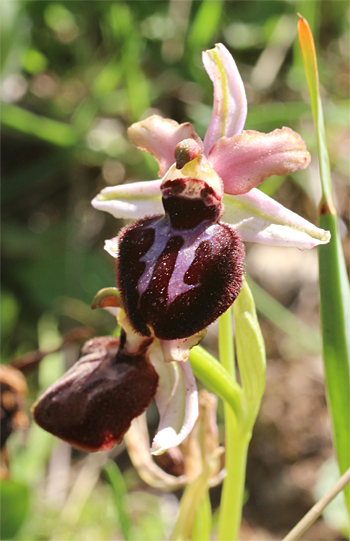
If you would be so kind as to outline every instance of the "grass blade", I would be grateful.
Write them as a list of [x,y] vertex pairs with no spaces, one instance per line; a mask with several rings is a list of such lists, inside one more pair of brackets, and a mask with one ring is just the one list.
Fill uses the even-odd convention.
[[[322,190],[322,196],[318,211],[318,222],[320,227],[330,230],[332,237],[330,243],[319,247],[319,278],[323,348],[323,355],[325,371],[327,398],[332,422],[334,443],[341,475],[347,470],[350,464],[350,325],[350,288],[338,228],[337,216],[332,197],[332,186],[328,154],[326,144],[322,106],[320,97],[316,53],[312,33],[306,20],[300,16],[298,27],[300,45],[302,53],[310,97],[312,111],[316,130]],[[350,515],[350,489],[348,485],[344,491],[348,510]]]
[[29,135],[37,137],[47,142],[63,147],[71,147],[76,145],[78,141],[78,137],[73,127],[67,124],[46,117],[40,116],[15,105],[6,103],[2,103],[2,123],[7,126]]
[[112,489],[115,501],[119,516],[120,525],[123,532],[124,537],[126,541],[131,541],[131,526],[130,521],[125,509],[125,496],[127,492],[125,484],[124,479],[118,467],[114,461],[109,461],[105,467],[104,466],[104,471]]

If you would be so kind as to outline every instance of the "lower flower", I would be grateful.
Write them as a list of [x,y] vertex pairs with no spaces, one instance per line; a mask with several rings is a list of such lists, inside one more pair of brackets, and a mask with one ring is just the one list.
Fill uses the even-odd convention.
[[[189,363],[185,362],[188,358],[189,348],[198,343],[205,333],[200,334],[185,340],[170,342],[163,342],[153,337],[146,337],[136,334],[123,310],[119,309],[118,319],[122,328],[120,338],[100,337],[88,341],[83,348],[80,360],[39,398],[33,407],[34,419],[42,428],[69,443],[76,448],[86,452],[92,452],[106,450],[121,442],[133,419],[142,414],[154,397],[160,413],[160,425],[153,442],[151,452],[159,455],[168,449],[181,443],[191,431],[198,417],[198,396],[194,377]],[[99,306],[108,307],[114,314],[118,309],[108,300],[110,289],[107,295],[100,295]]]

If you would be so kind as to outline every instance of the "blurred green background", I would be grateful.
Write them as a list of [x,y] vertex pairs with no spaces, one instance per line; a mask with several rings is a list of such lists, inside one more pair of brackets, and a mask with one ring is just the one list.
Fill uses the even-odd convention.
[[[222,41],[233,54],[245,84],[249,106],[246,128],[267,131],[287,125],[302,134],[313,157],[310,169],[285,178],[274,177],[263,183],[262,189],[314,223],[320,191],[315,153],[315,138],[296,32],[298,11],[310,22],[317,46],[320,77],[335,194],[348,262],[347,230],[349,223],[349,1],[234,1],[215,0],[129,1],[1,1],[2,139],[2,363],[29,362],[23,369],[29,384],[27,406],[77,358],[83,337],[114,332],[114,319],[102,311],[92,312],[89,303],[100,288],[114,285],[113,260],[103,250],[103,239],[115,236],[122,223],[91,208],[90,201],[102,187],[130,180],[156,179],[158,167],[152,157],[137,150],[126,138],[128,125],[155,112],[179,122],[190,121],[202,137],[210,119],[213,87],[202,65],[201,51]],[[244,527],[246,539],[275,539],[294,525],[312,503],[319,468],[332,454],[329,425],[324,398],[318,326],[317,267],[315,250],[311,255],[247,246],[247,270],[256,282],[255,293],[270,360],[267,393],[248,463],[247,498]],[[153,540],[166,538],[177,511],[177,497],[147,489],[130,465],[121,445],[115,450],[129,493],[127,501],[128,527],[122,527],[110,485],[99,475],[104,466],[103,459],[72,452],[33,425],[11,436],[9,443],[11,481],[3,482],[5,512],[3,539],[118,539]],[[309,539],[343,539],[335,524],[329,519],[309,532]],[[302,394],[316,399],[301,411],[292,409]],[[208,335],[207,347],[215,351],[215,327]],[[45,353],[62,348],[39,361],[37,351]],[[212,494],[214,506],[218,504],[218,490]],[[299,385],[301,376],[312,383]],[[309,476],[306,485],[303,467]]]

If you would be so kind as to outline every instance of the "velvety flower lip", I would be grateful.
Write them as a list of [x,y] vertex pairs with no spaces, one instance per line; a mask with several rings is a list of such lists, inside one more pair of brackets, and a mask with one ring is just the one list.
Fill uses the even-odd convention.
[[185,340],[163,342],[153,337],[148,338],[135,333],[123,309],[117,307],[119,295],[115,288],[105,288],[95,297],[92,308],[103,307],[117,317],[122,329],[120,338],[100,337],[92,339],[84,345],[81,358],[72,368],[42,394],[33,406],[33,414],[36,421],[41,427],[81,450],[88,452],[107,450],[119,443],[130,426],[132,420],[142,414],[154,397],[160,414],[159,428],[152,443],[151,454],[158,455],[183,442],[189,435],[198,417],[198,395],[195,380],[188,359],[190,349],[203,338],[205,330]]
[[[108,212],[118,218],[135,219],[154,214],[163,214],[160,188],[171,171],[175,160],[174,153],[178,144],[185,139],[193,138],[207,157],[208,167],[220,177],[224,190],[223,204],[224,208],[223,221],[233,225],[244,241],[295,247],[305,249],[329,242],[331,233],[318,228],[281,205],[256,188],[266,178],[272,175],[283,175],[308,167],[310,156],[301,137],[291,129],[284,127],[265,134],[251,130],[243,131],[247,112],[247,102],[243,83],[234,60],[223,44],[217,44],[214,49],[203,52],[204,65],[214,85],[214,100],[212,116],[203,144],[190,123],[179,124],[174,121],[154,115],[132,125],[128,131],[129,138],[140,148],[152,154],[158,162],[161,180],[149,181],[104,188],[92,201],[94,208]],[[115,238],[105,245],[110,254],[115,255]]]

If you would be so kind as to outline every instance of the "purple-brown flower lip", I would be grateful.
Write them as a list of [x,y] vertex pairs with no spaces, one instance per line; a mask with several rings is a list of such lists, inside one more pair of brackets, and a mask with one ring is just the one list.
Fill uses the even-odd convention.
[[[197,333],[206,327],[221,315],[233,302],[238,295],[242,285],[244,266],[244,246],[238,234],[229,225],[220,223],[215,215],[216,207],[212,209],[214,219],[201,220],[192,227],[179,229],[175,227],[177,217],[173,206],[169,214],[139,221],[122,231],[119,242],[119,255],[117,269],[117,282],[123,297],[123,304],[136,331],[145,336],[150,336],[152,330],[157,338],[164,340],[173,340],[188,337]],[[184,209],[180,207],[178,218],[180,223],[184,222],[191,227],[191,215],[184,214]],[[208,212],[211,207],[204,207]],[[171,204],[175,204],[175,197]]]
[[159,376],[147,357],[147,349],[153,340],[145,338],[134,356],[125,350],[125,334],[123,330],[120,340],[112,337],[101,337],[93,339],[86,343],[82,351],[83,356],[62,378],[52,385],[38,400],[33,407],[34,418],[38,425],[84,452],[95,452],[109,449],[121,441],[133,418],[141,414],[151,402],[157,390]]

